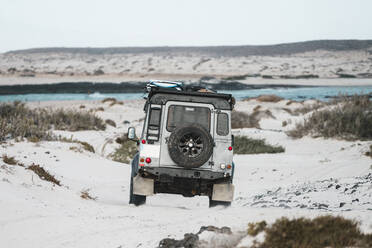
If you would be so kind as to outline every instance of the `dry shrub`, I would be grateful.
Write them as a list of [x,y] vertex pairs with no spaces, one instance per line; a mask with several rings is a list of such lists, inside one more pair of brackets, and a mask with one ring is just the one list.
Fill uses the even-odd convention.
[[267,225],[268,224],[264,221],[260,221],[262,222],[252,223],[248,223],[248,227],[247,234],[251,236],[255,236],[259,233],[265,230],[265,229]]
[[15,102],[12,104],[0,104],[0,141],[5,141],[5,140],[19,137],[24,138],[42,139],[47,140],[51,138],[51,133],[47,131],[49,130],[49,125],[44,122],[48,121],[44,119],[42,115],[39,115],[36,111],[32,111],[24,106],[24,104],[19,102]]
[[365,153],[365,155],[371,157],[372,159],[372,146],[371,144],[369,148],[370,150]]
[[81,191],[80,197],[83,199],[88,200],[95,200],[98,198],[96,197],[92,197],[89,193],[90,190],[88,189]]
[[38,165],[33,163],[32,165],[27,168],[28,169],[32,171],[39,176],[39,178],[43,180],[48,181],[55,184],[59,186],[61,186],[60,181],[58,180],[52,175],[43,168],[42,167]]
[[124,105],[124,102],[122,101],[113,101],[115,102],[111,102],[109,106],[114,106],[116,104],[120,105]]
[[110,119],[106,119],[105,122],[107,124],[111,126],[116,127],[116,125],[115,121],[114,121]]
[[104,111],[104,108],[102,107],[98,107],[96,110],[97,112],[100,111]]
[[116,98],[106,98],[101,101],[102,103],[111,102],[116,102],[117,101]]
[[237,136],[235,137],[234,138],[234,154],[250,154],[271,153],[278,153],[285,152],[285,148],[281,146],[275,146],[267,144],[266,143],[264,139],[254,139],[242,136]]
[[[93,146],[86,142],[70,138],[60,137],[59,137],[55,140],[68,143],[76,143],[82,145],[83,149],[89,152],[95,153],[95,150]],[[70,150],[76,150],[75,148],[71,148],[70,146]]]
[[334,247],[357,247],[364,248],[371,247],[372,243],[372,234],[362,234],[356,221],[346,219],[342,217],[326,216],[321,216],[311,220],[312,219],[302,218],[293,219],[283,218],[279,219],[270,226],[265,228],[266,235],[263,243],[257,244],[255,248],[311,248]]
[[[106,126],[102,119],[95,116],[87,112],[75,112],[77,111],[59,109],[48,114],[45,116],[50,118],[50,125],[53,125],[55,129],[60,130],[74,131],[89,130],[105,130]],[[45,109],[40,111],[46,111]]]
[[325,104],[323,103],[316,103],[318,104],[314,104],[306,106],[305,106],[298,108],[292,110],[288,108],[282,108],[282,109],[291,115],[296,116],[303,115],[312,111],[318,110],[320,108],[325,106]]
[[137,152],[137,143],[127,138],[127,134],[124,134],[123,136],[116,139],[116,142],[121,144],[121,146],[120,147],[116,149],[114,153],[110,154],[110,158],[115,161],[125,163],[129,163],[134,156]]
[[372,139],[372,103],[368,96],[356,95],[352,97],[345,97],[332,103],[334,105],[328,109],[320,111],[315,111],[309,118],[305,119],[304,124],[297,124],[295,128],[287,133],[290,136],[296,138],[300,138],[306,135],[310,134],[314,136],[320,136],[328,138],[335,137],[350,140],[360,139],[364,140],[368,140]]
[[13,157],[10,157],[5,154],[2,156],[2,158],[4,163],[11,165],[15,165],[19,162]]
[[65,110],[61,109],[57,110],[45,109],[30,109],[26,107],[24,103],[16,102],[12,104],[0,104],[0,141],[19,137],[26,138],[30,141],[35,142],[42,140],[52,140],[54,135],[49,131],[53,129],[60,130],[76,131],[83,130],[105,130],[106,126],[103,120],[87,112],[79,112],[71,110]]
[[320,108],[326,106],[322,103],[316,103],[318,104],[314,104],[307,106],[306,106],[299,108],[293,110],[292,113],[293,115],[298,116],[301,114],[303,115],[312,111],[318,110]]
[[261,107],[261,105],[259,105],[255,106],[256,107],[252,110],[255,112],[258,111]]
[[121,101],[117,101],[117,99],[115,98],[106,98],[102,100],[102,104],[103,103],[109,102],[109,106],[112,106],[116,104],[121,105],[125,104]]
[[232,111],[231,118],[231,122],[232,128],[260,128],[259,123],[259,119],[257,118],[257,114],[255,114],[249,115],[244,112],[238,111]]
[[282,108],[282,110],[283,110],[288,113],[288,114],[293,115],[293,113],[291,109],[287,108]]
[[69,150],[82,153],[81,149],[79,147],[73,146],[69,148]]
[[263,117],[267,117],[271,118],[276,119],[275,117],[269,109],[268,109],[264,111],[262,111]]
[[284,99],[283,98],[276,95],[261,95],[255,98],[257,101],[264,102],[273,102],[275,103],[280,101]]
[[84,150],[94,153],[95,153],[95,151],[93,147],[93,146],[86,142],[79,141],[75,141],[78,143],[82,145]]

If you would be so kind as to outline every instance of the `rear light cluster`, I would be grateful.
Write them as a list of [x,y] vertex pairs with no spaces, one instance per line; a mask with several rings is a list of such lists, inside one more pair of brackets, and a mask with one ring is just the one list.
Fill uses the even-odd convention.
[[231,147],[230,145],[228,148],[229,151],[232,151],[233,149],[232,145]]
[[144,166],[146,165],[143,163],[147,162],[145,163],[150,164],[152,160],[150,159],[152,158],[147,157],[149,158],[140,158],[140,161],[139,166],[143,167]]
[[231,164],[227,164],[227,165],[222,163],[221,165],[220,163],[220,168],[223,169],[228,168],[226,169],[231,169],[232,168]]

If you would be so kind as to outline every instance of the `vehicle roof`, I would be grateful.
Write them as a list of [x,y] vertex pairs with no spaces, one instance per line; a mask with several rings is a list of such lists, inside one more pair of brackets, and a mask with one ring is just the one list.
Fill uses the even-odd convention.
[[183,91],[164,89],[154,89],[149,92],[148,98],[148,102],[154,104],[159,104],[163,105],[170,101],[190,102],[201,103],[208,103],[214,105],[215,108],[219,109],[228,110],[232,110],[234,105],[234,100],[231,94],[227,94],[210,92],[187,91]]

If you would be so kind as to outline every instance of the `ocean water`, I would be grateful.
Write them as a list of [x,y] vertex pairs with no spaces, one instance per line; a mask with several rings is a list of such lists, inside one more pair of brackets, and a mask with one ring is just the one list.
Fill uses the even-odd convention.
[[231,91],[222,91],[220,92],[233,94],[236,99],[243,99],[249,97],[255,97],[260,95],[273,94],[281,97],[285,99],[298,100],[315,99],[324,101],[328,101],[333,97],[340,95],[368,94],[372,94],[372,86],[329,86],[325,87],[311,87],[289,88],[280,88],[272,89],[274,88],[258,89],[247,90]]
[[30,94],[8,95],[0,95],[0,102],[23,101],[23,102],[32,101],[62,101],[67,100],[65,101],[74,100],[101,100],[105,98],[112,97],[121,100],[141,99],[146,95],[143,93],[115,93],[109,94],[107,93],[103,94],[96,92],[92,94],[74,93],[67,93],[45,94]]
[[[221,93],[225,93],[232,94],[237,99],[243,99],[249,97],[254,97],[265,94],[274,94],[286,99],[297,100],[316,99],[326,101],[340,94],[348,95],[359,94],[372,94],[372,86],[330,86],[328,87],[317,87],[281,88],[272,88],[258,89],[244,90],[218,91]],[[108,97],[112,97],[120,100],[141,99],[147,95],[144,93],[114,93],[110,94],[108,93],[102,94],[98,92],[91,94],[75,94],[71,93],[61,94],[30,94],[8,95],[0,95],[0,102],[23,101],[25,102],[30,101],[40,101],[85,100],[100,100]]]

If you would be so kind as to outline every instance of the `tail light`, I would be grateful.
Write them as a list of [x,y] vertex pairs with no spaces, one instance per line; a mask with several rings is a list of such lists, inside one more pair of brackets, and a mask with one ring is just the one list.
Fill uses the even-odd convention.
[[151,158],[147,158],[145,159],[146,163],[149,163],[147,164],[151,163]]
[[233,147],[232,149],[232,146],[229,146],[228,149],[230,151],[232,151]]

